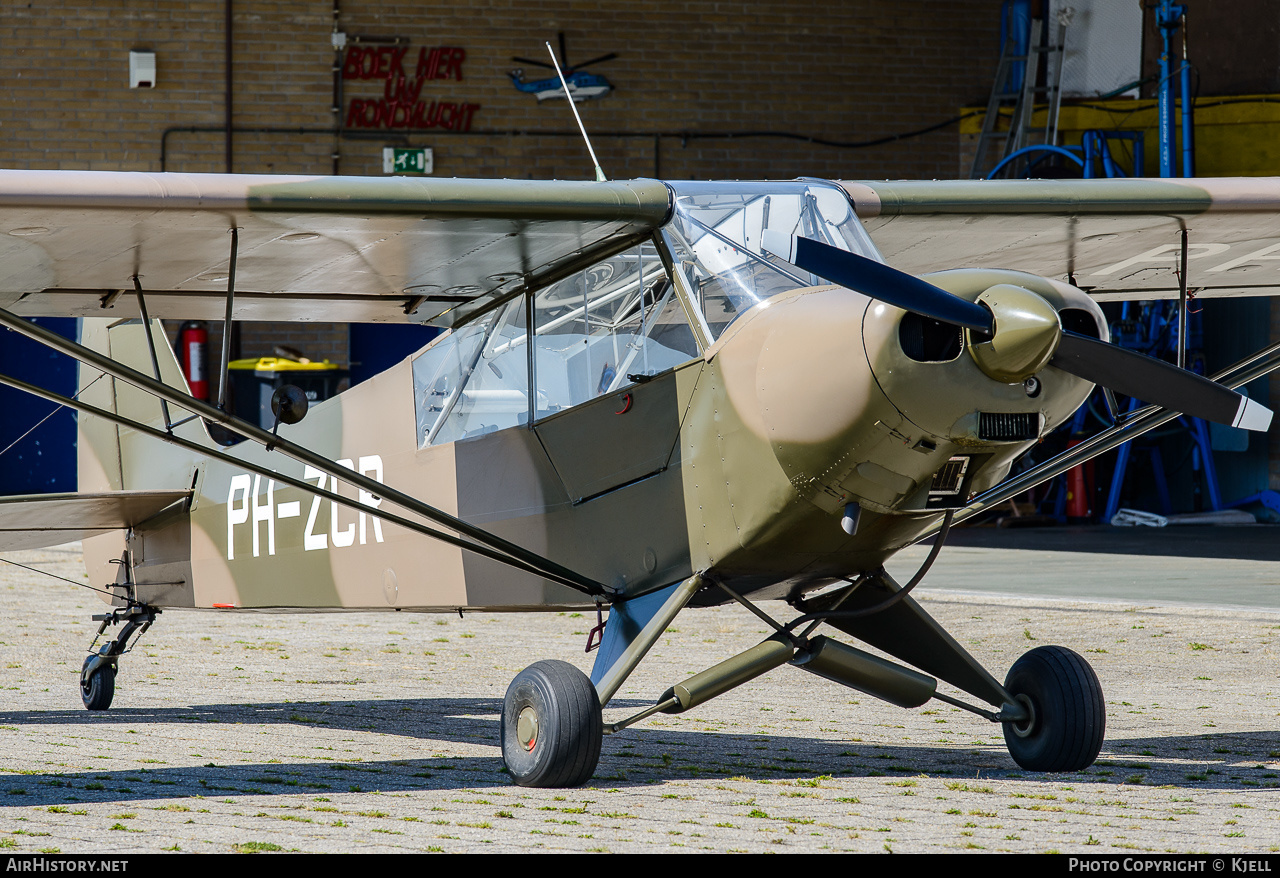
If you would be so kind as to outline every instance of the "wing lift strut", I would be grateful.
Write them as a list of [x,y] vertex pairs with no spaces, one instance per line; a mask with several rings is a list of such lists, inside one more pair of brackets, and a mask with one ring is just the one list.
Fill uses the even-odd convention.
[[[156,397],[164,407],[165,431],[7,375],[0,375],[0,383],[90,415],[105,419],[201,455],[220,460],[360,512],[374,514],[380,519],[571,588],[599,600],[610,601],[620,597],[609,587],[388,486],[217,408],[161,381],[123,365],[105,355],[49,331],[6,310],[0,308],[0,324]],[[366,504],[240,458],[225,451],[175,435],[172,429],[190,418],[173,423],[169,415],[168,404],[186,410],[207,422],[219,424],[291,459],[309,465],[335,479],[351,484],[374,498],[386,500],[407,511],[455,532],[450,533],[382,508],[373,513]],[[148,323],[148,339],[152,346],[152,360],[156,361]]]
[[[994,679],[907,596],[930,569],[945,542],[955,510],[947,510],[933,548],[915,575],[901,587],[882,569],[868,573],[810,602],[794,602],[803,614],[784,626],[725,584],[698,573],[680,585],[595,686],[602,706],[608,702],[674,616],[701,587],[715,586],[773,628],[775,633],[760,643],[672,686],[652,705],[620,721],[603,725],[605,733],[615,733],[656,713],[680,714],[787,663],[902,707],[914,708],[934,698],[997,722],[1024,722],[1028,717],[1025,706]],[[893,638],[877,638],[848,624],[875,616],[875,626],[918,627],[923,619],[944,648],[934,657],[911,654],[903,657],[920,667],[943,670],[941,676],[1000,707],[998,712],[982,709],[937,691],[937,679],[813,632],[825,622],[867,640],[893,654]],[[947,673],[960,658],[961,673]]]
[[[1024,696],[1016,696],[997,680],[908,595],[929,570],[947,536],[950,527],[1178,417],[1180,412],[1150,405],[1091,438],[974,498],[967,506],[947,511],[916,539],[938,536],[921,569],[902,587],[880,568],[811,598],[791,601],[804,614],[786,625],[779,623],[726,585],[701,572],[663,591],[614,606],[609,621],[621,643],[610,653],[609,631],[592,677],[600,705],[607,705],[677,614],[703,588],[718,588],[773,627],[775,633],[760,643],[672,686],[652,705],[617,722],[603,724],[605,733],[615,733],[657,713],[681,713],[787,663],[902,707],[918,707],[933,698],[1013,728],[1019,735],[1034,722],[1034,711]],[[1235,390],[1280,368],[1280,344],[1274,344],[1212,376],[1212,380]],[[825,622],[927,673],[923,673],[812,632]],[[999,709],[989,711],[936,691],[939,678]]]

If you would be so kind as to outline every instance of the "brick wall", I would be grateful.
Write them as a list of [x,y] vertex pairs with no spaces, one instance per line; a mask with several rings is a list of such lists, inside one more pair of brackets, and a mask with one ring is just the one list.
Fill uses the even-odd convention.
[[[587,178],[591,172],[578,139],[536,133],[574,129],[564,101],[536,102],[507,79],[514,55],[543,59],[546,41],[565,31],[570,62],[617,51],[618,58],[589,68],[614,82],[614,94],[579,105],[589,130],[599,132],[599,158],[613,178],[653,174],[655,132],[781,131],[839,141],[861,141],[924,127],[953,115],[957,106],[984,97],[994,68],[998,1],[978,0],[919,5],[876,0],[840,4],[760,2],[732,5],[710,2],[550,3],[533,10],[511,0],[451,4],[346,2],[339,25],[350,37],[406,37],[411,58],[423,47],[450,46],[466,50],[460,79],[426,81],[422,97],[478,104],[469,133],[438,132],[406,138],[436,148],[437,175]],[[7,89],[0,97],[0,160],[4,166],[160,170],[161,135],[166,128],[222,125],[224,113],[224,5],[213,1],[35,0],[9,5],[0,21]],[[234,0],[233,120],[236,127],[333,127],[332,7],[324,2]],[[670,177],[779,176],[930,177],[952,173],[956,148],[954,130],[869,149],[839,149],[772,137],[690,142],[668,137],[661,142],[660,171]],[[235,135],[234,171],[331,173],[334,138],[332,134],[244,133]],[[168,170],[219,171],[226,169],[222,132],[171,132],[165,157]],[[343,173],[381,174],[380,147],[407,139],[390,132],[338,142]],[[128,51],[138,47],[157,52],[157,88],[127,88]],[[383,96],[382,81],[345,81],[347,99]],[[493,131],[535,132],[519,136],[492,136]]]
[[[235,128],[292,130],[234,132],[230,169],[247,173],[334,173],[335,160],[341,173],[381,175],[384,145],[431,146],[438,176],[592,178],[589,160],[564,99],[541,103],[514,88],[507,71],[524,65],[527,79],[548,76],[552,71],[512,62],[512,55],[545,60],[544,43],[564,31],[571,64],[616,51],[618,58],[587,68],[614,83],[614,93],[578,105],[606,172],[613,178],[661,175],[668,178],[950,177],[958,164],[955,128],[872,148],[836,148],[778,136],[686,140],[677,135],[772,131],[841,142],[867,141],[932,125],[985,96],[995,66],[999,0],[958,0],[921,4],[866,0],[842,3],[643,0],[627,3],[555,2],[532,5],[503,0],[452,3],[343,1],[339,27],[353,45],[376,48],[369,38],[403,37],[412,67],[423,48],[456,47],[467,53],[455,76],[423,82],[421,99],[479,105],[466,132],[434,129],[426,135],[364,129],[341,138],[331,131],[355,101],[384,98],[386,80],[343,80],[342,112],[335,114],[333,64],[333,5],[322,0],[233,0],[232,118]],[[6,88],[0,95],[0,167],[217,172],[227,170],[225,118],[225,4],[206,0],[33,0],[6,4],[0,23]],[[242,329],[242,356],[270,355],[274,343],[286,343],[346,365],[345,328],[312,324],[249,324]],[[155,50],[158,82],[152,90],[128,88],[129,50]]]

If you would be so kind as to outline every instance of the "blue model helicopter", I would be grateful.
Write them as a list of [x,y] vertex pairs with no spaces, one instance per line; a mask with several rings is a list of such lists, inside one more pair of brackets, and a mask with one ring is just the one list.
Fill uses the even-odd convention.
[[[605,77],[583,71],[585,67],[616,58],[617,54],[612,52],[577,65],[568,65],[566,57],[564,32],[558,32],[560,62],[571,101],[580,102],[601,96],[613,90],[613,86]],[[525,81],[523,68],[508,72],[516,88],[523,92],[535,95],[539,102],[548,99],[565,97],[565,89],[558,76]],[[515,62],[555,70],[554,66],[546,62],[513,56]]]

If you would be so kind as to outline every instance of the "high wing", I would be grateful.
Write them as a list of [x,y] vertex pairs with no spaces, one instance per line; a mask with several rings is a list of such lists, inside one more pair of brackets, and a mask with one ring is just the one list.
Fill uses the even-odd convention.
[[151,317],[221,320],[225,313],[233,229],[238,229],[234,318],[273,321],[412,322],[449,326],[528,285],[557,279],[645,238],[664,221],[670,210],[670,191],[658,181],[608,182],[222,175],[0,170],[0,307],[24,316],[137,316],[133,277],[139,278]]
[[1198,297],[1275,295],[1280,292],[1280,178],[1154,179],[845,182],[858,212],[889,265],[913,274],[959,267],[1010,268],[1070,281],[1101,301],[1178,298],[1182,229],[1187,229],[1188,289]]

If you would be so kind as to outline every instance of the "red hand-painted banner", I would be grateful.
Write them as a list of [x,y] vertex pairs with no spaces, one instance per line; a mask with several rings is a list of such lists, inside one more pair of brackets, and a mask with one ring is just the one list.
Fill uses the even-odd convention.
[[343,79],[359,81],[383,80],[383,98],[351,98],[343,121],[346,128],[395,128],[420,129],[439,128],[456,131],[469,131],[479,104],[455,101],[435,100],[422,96],[427,81],[440,80],[462,81],[462,66],[467,53],[463,48],[443,46],[419,48],[411,76],[407,65],[411,62],[411,48],[407,46],[353,46],[347,49],[342,71]]

